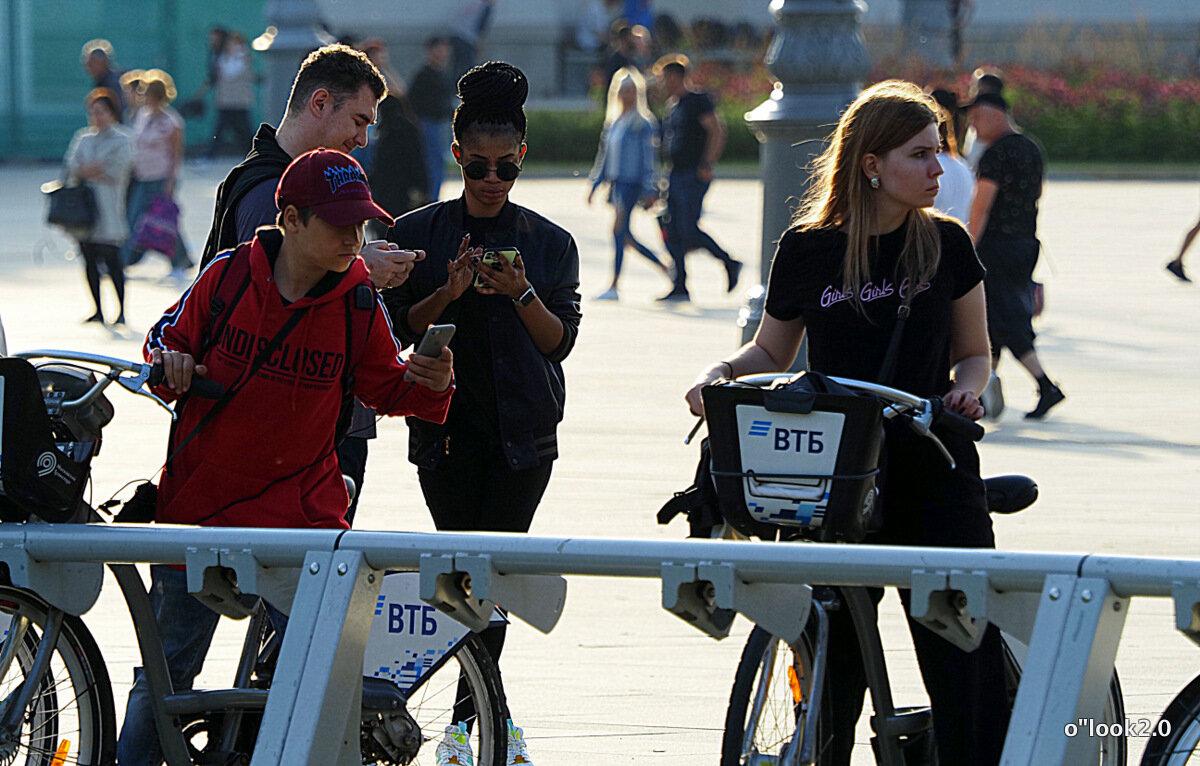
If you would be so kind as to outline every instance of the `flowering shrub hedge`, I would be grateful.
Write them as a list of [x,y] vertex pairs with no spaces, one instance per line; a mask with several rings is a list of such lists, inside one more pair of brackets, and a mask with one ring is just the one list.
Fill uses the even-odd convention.
[[[1200,162],[1200,76],[1169,76],[1149,71],[1132,71],[1091,64],[1069,64],[1052,71],[1013,65],[1002,67],[1015,120],[1044,145],[1049,161],[1125,162]],[[728,131],[725,159],[751,161],[758,158],[758,144],[742,120],[744,113],[763,102],[772,90],[772,78],[761,63],[740,66],[702,60],[693,71],[697,85],[713,94]],[[531,112],[530,129],[539,159],[590,162],[604,117],[598,109],[590,112]],[[941,85],[953,88],[965,99],[970,75],[936,68],[917,62],[882,61],[874,65],[867,82],[891,78],[907,79],[922,85]]]
[[[1134,71],[1090,63],[1075,63],[1050,71],[1015,65],[1001,67],[1015,121],[1044,145],[1050,161],[1133,162],[1200,162],[1200,77],[1163,75],[1149,70]],[[912,64],[879,64],[872,70],[872,81],[898,76],[921,84],[947,84],[965,98],[970,76]]]

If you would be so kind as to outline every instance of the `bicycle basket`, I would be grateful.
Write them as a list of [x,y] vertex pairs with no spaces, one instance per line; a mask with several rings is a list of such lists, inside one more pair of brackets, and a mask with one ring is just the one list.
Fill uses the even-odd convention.
[[69,520],[78,509],[88,474],[88,461],[78,462],[57,446],[37,374],[33,366],[22,358],[0,358],[0,461],[0,521],[26,521],[32,513],[46,521],[55,522]]
[[857,395],[818,373],[808,371],[767,389],[727,380],[702,389],[710,439],[711,469],[724,519],[743,534],[773,538],[780,527],[790,528],[804,537],[824,542],[842,541],[857,542],[878,526],[877,477],[883,434],[881,406],[875,399]]

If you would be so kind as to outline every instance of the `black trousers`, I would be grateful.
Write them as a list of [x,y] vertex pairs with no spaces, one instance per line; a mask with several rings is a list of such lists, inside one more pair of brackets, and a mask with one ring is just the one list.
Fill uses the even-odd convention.
[[[1000,632],[993,624],[988,626],[980,647],[973,652],[964,652],[919,623],[907,618],[922,678],[931,701],[939,763],[990,766],[1000,762],[1010,714],[1004,676]],[[861,715],[867,680],[852,620],[847,608],[830,611],[829,659],[827,692],[831,697],[833,724],[833,765],[849,766],[857,721]],[[871,588],[869,592],[876,608],[883,594],[883,589]],[[907,614],[910,604],[910,591],[903,589],[899,593]]]
[[[510,470],[498,441],[473,434],[454,434],[450,440],[454,447],[449,454],[444,456],[436,469],[418,469],[419,482],[438,531],[460,531],[527,532],[550,479],[553,462],[548,460],[533,468],[522,470]],[[478,635],[498,667],[506,633],[506,625],[487,628]],[[472,722],[475,710],[467,696],[464,682],[460,681],[455,714],[455,721]]]
[[[889,422],[885,427],[882,497],[884,512],[883,530],[864,541],[879,544],[995,548],[975,444],[962,437],[937,431],[958,464],[953,471],[929,440],[912,433],[903,425]],[[940,764],[998,765],[1010,715],[999,630],[990,625],[980,646],[973,652],[964,652],[919,623],[908,621],[923,681],[931,701]],[[855,725],[861,713],[867,683],[858,642],[849,613],[845,608],[831,613],[829,687],[833,709],[834,763],[849,765]],[[900,596],[908,612],[909,590],[900,590]],[[876,607],[883,589],[870,589]]]
[[100,292],[100,275],[99,266],[103,263],[116,292],[119,306],[120,317],[123,318],[124,310],[124,292],[125,282],[119,248],[115,245],[92,242],[80,242],[80,251],[84,258],[85,272],[86,277],[97,315],[102,315]]
[[354,481],[356,489],[355,494],[349,505],[346,516],[347,522],[352,525],[357,506],[362,493],[368,452],[368,438],[346,436],[338,446],[337,451],[340,472]]

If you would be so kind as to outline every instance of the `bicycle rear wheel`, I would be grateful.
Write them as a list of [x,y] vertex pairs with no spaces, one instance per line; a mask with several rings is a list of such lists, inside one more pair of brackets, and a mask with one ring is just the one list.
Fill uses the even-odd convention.
[[[419,685],[410,691],[406,706],[407,712],[419,727],[422,741],[415,758],[406,762],[412,766],[427,766],[438,763],[436,753],[444,738],[446,728],[462,721],[469,727],[468,744],[478,766],[505,766],[507,759],[507,728],[508,712],[499,672],[487,649],[476,635],[470,635],[443,664],[423,677]],[[380,758],[375,763],[391,766],[395,761]]]
[[1200,764],[1200,676],[1197,676],[1174,698],[1156,723],[1141,762],[1142,766],[1183,766],[1187,764]]
[[[1098,762],[1101,766],[1125,766],[1127,759],[1127,739],[1124,732],[1125,716],[1121,687],[1117,673],[1114,669],[1103,711],[1097,724],[1106,723],[1110,732],[1116,727],[1117,733],[1100,737],[1100,754]],[[1002,633],[1006,671],[1010,692],[1010,704],[1014,701],[1028,647],[1022,642],[1006,633]]]
[[34,594],[7,586],[0,586],[0,658],[11,657],[6,666],[0,660],[0,711],[24,684],[36,684],[34,694],[15,731],[0,733],[0,765],[20,764],[28,766],[110,766],[115,760],[116,730],[113,698],[108,672],[97,645],[79,617],[66,616],[47,671],[38,679],[28,678],[49,618],[49,606]]
[[816,650],[815,627],[811,619],[798,645],[792,646],[757,626],[751,632],[738,665],[727,711],[721,754],[721,766],[757,766],[761,763],[776,763],[786,751],[795,733],[803,730],[806,716],[817,714],[817,736],[813,751],[816,764],[829,764],[833,755],[828,747],[832,717],[830,695],[822,693],[820,709],[814,712],[810,708],[813,662]]

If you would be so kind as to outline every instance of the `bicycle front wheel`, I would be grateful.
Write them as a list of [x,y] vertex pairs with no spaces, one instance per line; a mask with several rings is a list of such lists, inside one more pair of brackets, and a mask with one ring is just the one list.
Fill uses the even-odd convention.
[[1200,764],[1200,676],[1197,676],[1175,697],[1156,723],[1141,762],[1142,766],[1183,766],[1187,764]]
[[[468,732],[465,742],[478,766],[504,766],[507,762],[507,706],[498,669],[489,652],[476,635],[471,635],[438,667],[423,677],[418,685],[409,692],[406,709],[420,730],[421,740],[420,748],[413,759],[404,763],[414,766],[426,766],[438,763],[437,751],[454,743],[447,742],[446,728],[466,723]],[[375,762],[391,766],[393,761],[382,759]]]
[[34,685],[34,694],[14,731],[0,731],[0,765],[20,764],[26,766],[109,766],[115,761],[116,733],[114,705],[108,672],[98,647],[80,618],[66,615],[46,672],[39,678],[28,677],[49,621],[50,607],[34,594],[7,586],[0,586],[0,687],[0,712],[4,711],[24,685]]
[[807,716],[816,715],[816,740],[812,751],[815,764],[831,764],[832,754],[828,746],[831,738],[831,703],[828,693],[821,694],[820,710],[811,710],[813,660],[816,652],[815,630],[811,619],[798,644],[793,647],[757,625],[751,632],[738,665],[728,707],[722,744],[721,766],[756,766],[762,763],[779,763],[794,737],[804,731]]

